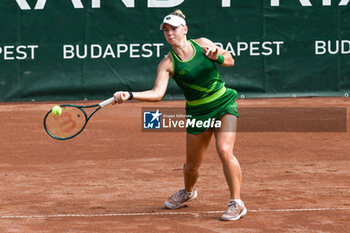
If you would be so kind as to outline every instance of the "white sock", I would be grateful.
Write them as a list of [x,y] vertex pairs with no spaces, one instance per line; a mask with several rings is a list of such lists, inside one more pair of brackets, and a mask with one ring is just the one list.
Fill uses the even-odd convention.
[[234,201],[239,205],[243,205],[243,203],[241,199],[232,199],[229,201]]
[[190,197],[193,195],[193,190],[192,192],[188,192],[186,191],[187,196]]

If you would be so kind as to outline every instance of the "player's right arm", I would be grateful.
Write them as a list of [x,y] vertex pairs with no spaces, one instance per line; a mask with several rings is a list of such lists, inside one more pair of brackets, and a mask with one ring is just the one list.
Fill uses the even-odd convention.
[[[141,101],[153,102],[160,101],[163,97],[165,94],[168,85],[169,79],[173,72],[173,65],[172,60],[170,56],[170,54],[168,54],[159,64],[157,70],[157,74],[155,82],[154,87],[150,90],[139,92],[133,92],[133,99]],[[130,96],[128,92],[120,91],[119,91],[114,94],[115,99],[115,103],[122,103],[128,100]]]

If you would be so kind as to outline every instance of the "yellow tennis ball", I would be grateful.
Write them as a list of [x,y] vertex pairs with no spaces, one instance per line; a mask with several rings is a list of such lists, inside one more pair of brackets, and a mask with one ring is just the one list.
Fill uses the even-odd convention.
[[52,113],[56,116],[60,116],[62,112],[62,108],[60,106],[56,105],[52,108]]

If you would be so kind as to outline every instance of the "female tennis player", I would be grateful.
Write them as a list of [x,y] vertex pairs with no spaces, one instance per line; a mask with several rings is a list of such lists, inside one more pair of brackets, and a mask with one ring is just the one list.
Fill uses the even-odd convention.
[[230,199],[226,213],[221,216],[221,220],[238,220],[248,212],[240,197],[241,177],[241,170],[240,165],[233,153],[234,144],[236,135],[236,124],[238,115],[236,102],[237,94],[235,90],[226,87],[217,70],[215,63],[227,67],[235,65],[231,54],[218,46],[208,39],[202,38],[191,40],[187,40],[188,27],[186,25],[185,16],[179,9],[165,17],[160,27],[163,32],[166,40],[172,48],[168,55],[158,64],[156,80],[152,90],[140,92],[129,92],[119,91],[114,94],[115,103],[122,103],[131,99],[142,101],[160,101],[165,94],[168,84],[169,78],[172,77],[184,93],[186,100],[186,114],[192,119],[204,121],[210,119],[221,120],[221,128],[188,127],[186,141],[186,161],[184,165],[184,187],[165,201],[165,207],[171,209],[179,208],[187,201],[194,200],[197,196],[195,185],[199,175],[199,169],[206,150],[213,134],[215,136],[217,153],[221,160],[225,177],[230,191]]

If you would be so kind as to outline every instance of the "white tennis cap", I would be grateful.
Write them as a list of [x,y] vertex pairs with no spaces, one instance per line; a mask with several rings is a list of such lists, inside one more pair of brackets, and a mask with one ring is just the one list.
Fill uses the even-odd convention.
[[168,15],[163,19],[163,23],[160,26],[160,30],[164,30],[163,29],[164,24],[168,24],[172,26],[177,27],[181,25],[186,26],[186,23],[184,19],[179,16],[175,15]]

